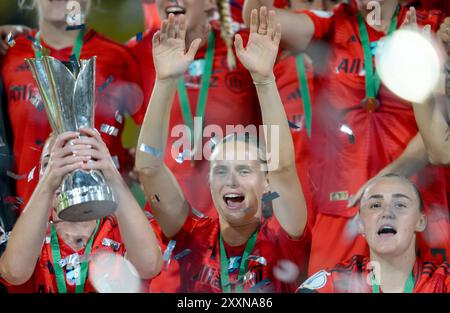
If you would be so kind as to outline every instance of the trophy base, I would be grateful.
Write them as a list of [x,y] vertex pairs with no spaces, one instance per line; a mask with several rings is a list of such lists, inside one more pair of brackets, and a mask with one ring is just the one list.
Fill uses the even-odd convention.
[[58,197],[58,205],[56,209],[59,218],[66,221],[77,222],[93,220],[105,217],[114,213],[117,207],[112,190],[109,186],[104,185],[102,186],[94,186],[75,188],[65,192],[62,192]]

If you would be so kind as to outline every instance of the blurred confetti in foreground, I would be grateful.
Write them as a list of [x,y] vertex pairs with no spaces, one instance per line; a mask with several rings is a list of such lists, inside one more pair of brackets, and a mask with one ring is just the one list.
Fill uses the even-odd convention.
[[441,49],[436,40],[429,35],[412,29],[405,29],[397,31],[391,36],[384,39],[381,46],[376,55],[376,60],[379,76],[385,86],[398,96],[408,101],[419,103],[425,101],[437,86],[441,69],[443,63]]
[[120,255],[107,251],[99,251],[91,257],[91,260],[89,264],[89,279],[95,289],[100,293],[137,293],[141,291],[141,281],[136,270],[130,262]]
[[273,273],[276,279],[277,279],[282,282],[287,283],[291,283],[295,281],[298,277],[300,272],[298,266],[293,262],[289,260],[283,259],[285,260],[279,260],[277,264],[273,269]]

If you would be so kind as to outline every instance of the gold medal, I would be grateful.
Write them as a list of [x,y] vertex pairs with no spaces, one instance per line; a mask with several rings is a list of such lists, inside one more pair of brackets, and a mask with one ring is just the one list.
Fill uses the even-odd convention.
[[361,105],[365,108],[367,112],[373,112],[380,106],[380,102],[375,98],[366,98],[362,100]]

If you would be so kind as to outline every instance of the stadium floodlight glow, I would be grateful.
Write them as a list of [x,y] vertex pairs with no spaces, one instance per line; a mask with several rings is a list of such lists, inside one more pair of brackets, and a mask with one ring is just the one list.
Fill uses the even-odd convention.
[[403,29],[397,31],[391,36],[384,39],[380,44],[376,54],[377,71],[383,84],[398,96],[410,102],[421,103],[426,100],[435,89],[438,84],[440,73],[443,63],[440,52],[440,48],[436,40],[426,33],[412,29]]

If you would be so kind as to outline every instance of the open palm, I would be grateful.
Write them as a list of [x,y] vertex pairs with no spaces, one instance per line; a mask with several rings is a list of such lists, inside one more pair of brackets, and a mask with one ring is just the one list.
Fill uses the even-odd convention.
[[255,81],[260,80],[273,76],[273,67],[277,56],[281,35],[281,25],[275,25],[275,15],[274,11],[270,11],[267,15],[267,7],[261,7],[258,21],[258,10],[253,10],[251,14],[250,32],[250,36],[246,47],[244,49],[242,38],[238,33],[235,39],[235,45],[238,58],[250,73]]
[[179,18],[179,26],[177,31],[175,24],[175,17],[173,14],[169,14],[168,20],[162,21],[161,30],[156,33],[153,38],[153,58],[157,76],[158,79],[162,80],[170,78],[177,78],[184,74],[193,60],[200,45],[201,39],[197,39],[192,42],[188,51],[186,53],[185,41],[186,31],[185,18],[183,14]]

